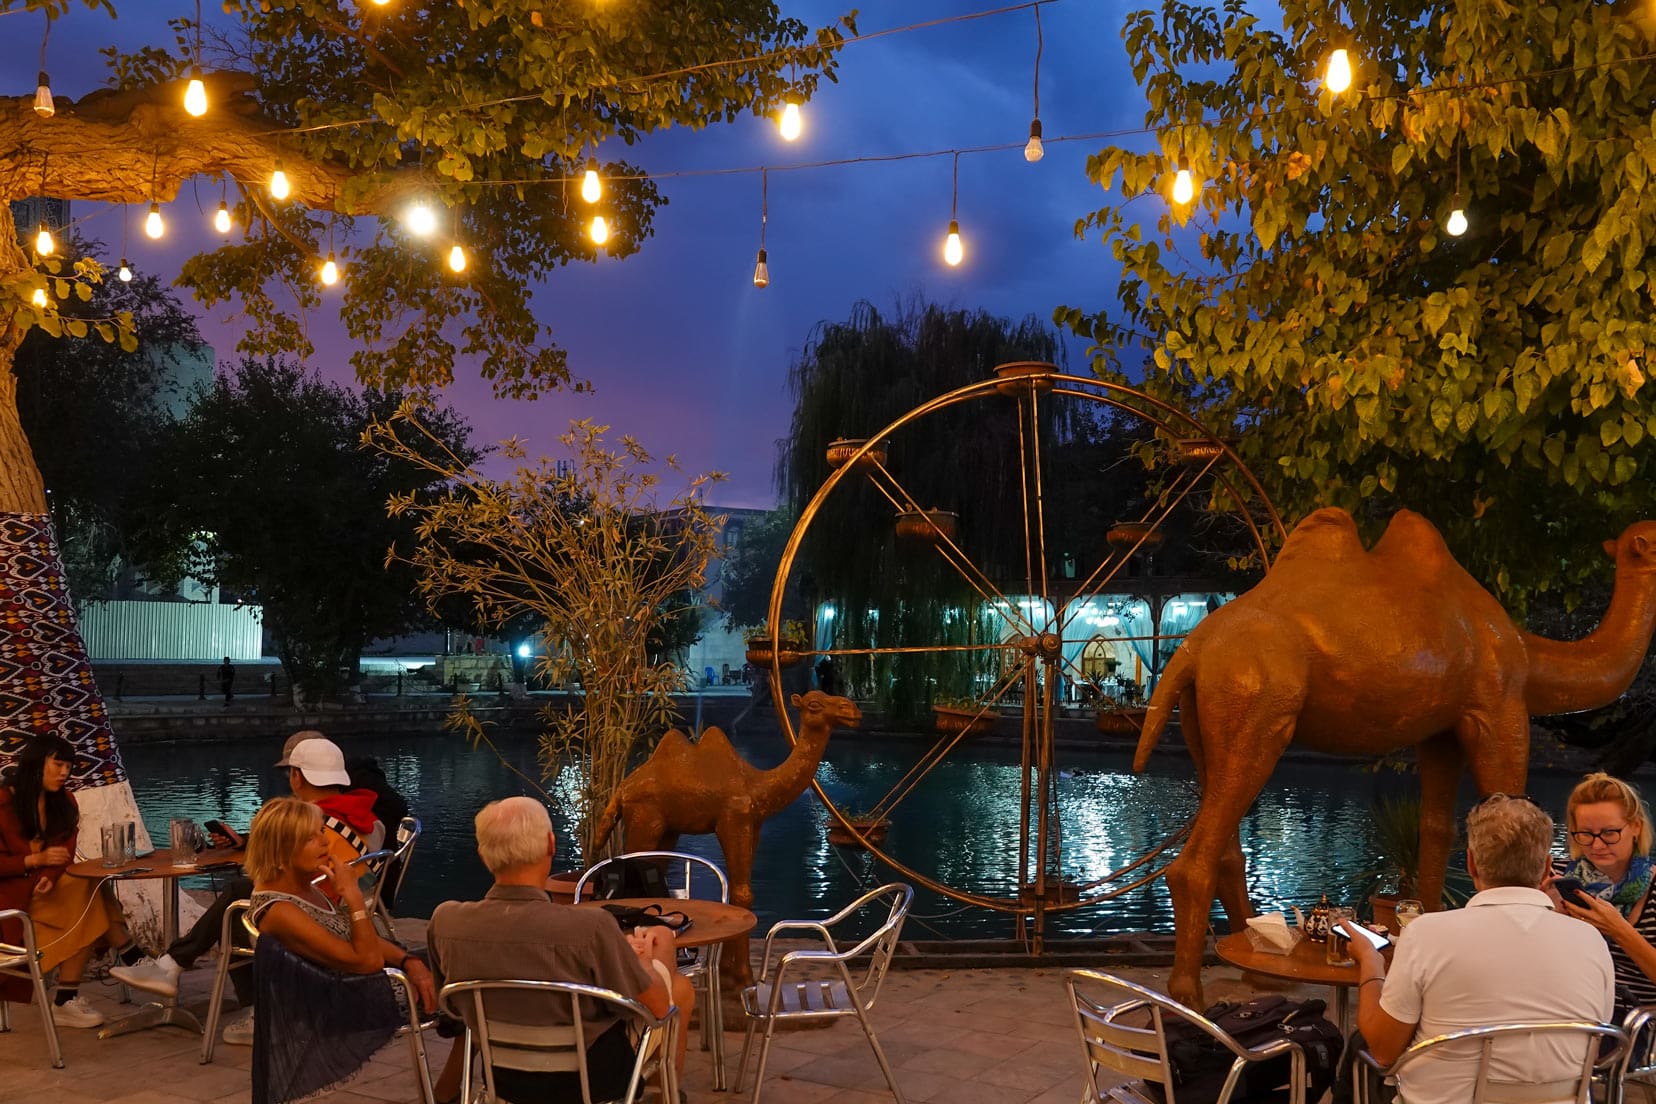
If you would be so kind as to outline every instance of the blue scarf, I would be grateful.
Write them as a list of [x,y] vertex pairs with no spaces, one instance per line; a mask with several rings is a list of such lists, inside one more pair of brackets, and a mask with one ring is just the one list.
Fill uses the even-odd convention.
[[1650,856],[1634,855],[1624,876],[1619,882],[1613,882],[1584,856],[1575,860],[1564,870],[1564,875],[1581,881],[1586,892],[1614,904],[1624,916],[1630,915],[1633,909],[1645,898],[1651,887],[1653,872],[1653,864]]

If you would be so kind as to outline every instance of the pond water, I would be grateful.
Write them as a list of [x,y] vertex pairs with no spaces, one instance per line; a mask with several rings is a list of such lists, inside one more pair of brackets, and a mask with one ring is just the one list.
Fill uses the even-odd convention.
[[[1369,824],[1370,806],[1381,795],[1413,792],[1414,778],[1325,762],[1284,762],[1242,826],[1251,898],[1260,909],[1310,905],[1326,892],[1334,902],[1354,902],[1368,891],[1376,853]],[[490,882],[474,851],[471,818],[486,800],[531,791],[487,750],[473,750],[456,736],[356,738],[345,743],[347,755],[374,755],[423,821],[424,830],[398,912],[426,916],[440,900],[479,897]],[[1019,770],[1016,749],[979,748],[945,762],[924,779],[895,815],[888,847],[900,860],[940,881],[990,895],[1010,896],[1016,883]],[[1180,755],[1159,755],[1145,775],[1132,774],[1128,752],[1063,752],[1059,783],[1066,876],[1084,883],[1127,865],[1185,823],[1196,804],[1190,763]],[[280,755],[280,739],[133,744],[122,751],[138,802],[152,835],[172,817],[219,818],[244,827],[263,799],[285,791],[285,779],[271,766]],[[753,882],[761,931],[776,918],[827,915],[865,889],[893,877],[874,857],[827,844],[828,815],[810,791],[765,824]],[[916,744],[835,736],[818,775],[841,808],[865,808],[883,795],[916,759]],[[1056,918],[1056,931],[1101,935],[1127,931],[1171,931],[1173,913],[1161,879],[1150,885]],[[1010,918],[924,892],[918,896],[909,937],[1007,937],[1015,934]],[[784,757],[783,740],[773,724],[745,726],[733,742],[756,764],[767,767]],[[1574,776],[1535,773],[1529,790],[1559,816]],[[516,767],[538,778],[534,737],[501,737],[501,752]],[[684,837],[681,849],[719,859],[718,843],[711,837]],[[561,847],[557,870],[574,866],[563,848],[571,826],[553,809]],[[569,790],[566,776],[546,786],[555,797]],[[1463,807],[1475,799],[1469,784],[1462,791]]]

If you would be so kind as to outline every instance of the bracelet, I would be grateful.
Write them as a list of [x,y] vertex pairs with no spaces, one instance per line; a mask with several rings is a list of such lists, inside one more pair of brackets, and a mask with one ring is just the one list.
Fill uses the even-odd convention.
[[423,961],[416,954],[408,953],[399,961],[398,969],[406,973],[406,969],[407,963],[411,960],[419,962],[423,965]]
[[1382,975],[1381,976],[1371,977],[1360,982],[1358,987],[1359,991],[1363,986],[1372,982],[1384,982],[1386,976]]
[[366,911],[362,909],[358,909],[351,912],[350,919],[354,922],[365,921],[369,918]]

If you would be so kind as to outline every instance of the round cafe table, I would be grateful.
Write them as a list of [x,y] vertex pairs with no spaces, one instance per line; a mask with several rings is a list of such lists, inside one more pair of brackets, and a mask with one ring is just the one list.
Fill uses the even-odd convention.
[[[1226,963],[1248,971],[1288,981],[1329,986],[1333,991],[1332,1002],[1336,1023],[1344,1037],[1350,1038],[1352,1024],[1347,997],[1348,991],[1359,983],[1359,971],[1355,961],[1348,965],[1331,965],[1326,962],[1326,944],[1302,937],[1287,955],[1255,949],[1246,930],[1219,937],[1215,943],[1215,952]],[[1389,959],[1392,949],[1389,945],[1382,953]]]
[[723,1091],[726,1087],[720,959],[724,942],[748,934],[757,924],[755,913],[738,906],[714,900],[667,898],[616,898],[604,900],[584,900],[573,906],[579,908],[598,908],[604,905],[635,907],[658,906],[662,913],[681,912],[691,921],[689,928],[675,937],[676,946],[682,948],[704,948],[708,993],[700,1012],[711,1036],[715,1091]]
[[[86,879],[151,880],[162,879],[167,883],[162,892],[162,942],[168,947],[178,936],[179,880],[185,877],[229,870],[239,865],[243,852],[227,848],[181,855],[176,862],[172,850],[159,850],[114,867],[106,866],[99,857],[78,862],[66,868],[69,875]],[[100,1038],[108,1038],[151,1027],[170,1025],[184,1027],[200,1034],[203,1030],[200,1021],[189,1012],[177,1007],[176,996],[148,1002],[131,1014],[104,1026],[99,1033]]]

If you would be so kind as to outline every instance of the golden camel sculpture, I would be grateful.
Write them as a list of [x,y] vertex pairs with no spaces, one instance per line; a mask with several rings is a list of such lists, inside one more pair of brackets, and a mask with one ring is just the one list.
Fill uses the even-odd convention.
[[1330,507],[1311,514],[1295,528],[1260,584],[1200,622],[1172,656],[1151,698],[1134,761],[1143,770],[1176,702],[1201,791],[1200,807],[1187,842],[1166,873],[1175,911],[1176,950],[1168,992],[1190,1006],[1202,1007],[1200,966],[1211,904],[1217,893],[1234,931],[1251,915],[1237,826],[1290,743],[1338,754],[1376,756],[1415,745],[1421,785],[1419,896],[1433,908],[1440,900],[1454,828],[1454,800],[1461,772],[1468,764],[1480,792],[1524,792],[1531,716],[1598,708],[1624,693],[1643,661],[1656,621],[1656,522],[1638,522],[1604,547],[1616,562],[1615,589],[1600,626],[1577,643],[1546,640],[1517,628],[1496,600],[1456,563],[1435,527],[1417,513],[1399,510],[1374,548],[1365,551],[1349,514]]

